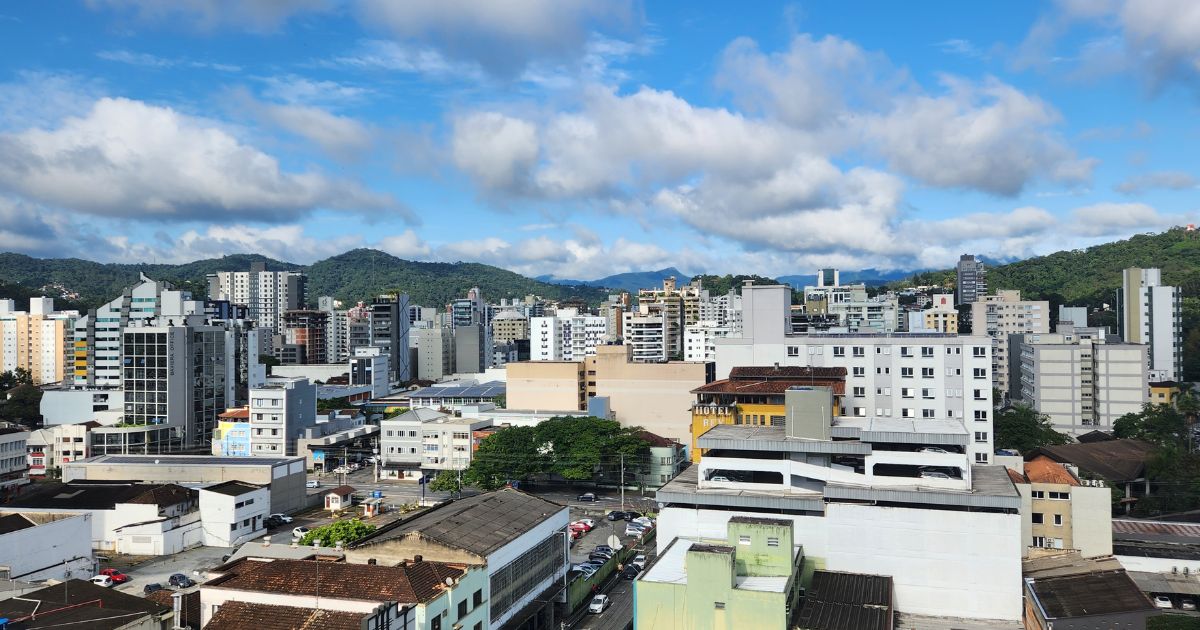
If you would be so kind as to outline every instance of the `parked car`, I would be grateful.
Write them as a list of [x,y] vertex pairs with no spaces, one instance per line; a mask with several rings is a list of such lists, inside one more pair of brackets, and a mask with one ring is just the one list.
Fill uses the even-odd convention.
[[921,453],[946,454],[949,454],[949,451],[939,447],[925,447],[920,450]]
[[597,571],[597,569],[595,566],[586,564],[578,564],[572,567],[573,570],[583,573],[585,577],[589,577]]
[[626,512],[620,511],[612,511],[607,514],[607,520],[611,521],[615,521],[626,520]]
[[615,549],[608,545],[597,545],[593,551],[598,552],[605,552],[609,554],[615,554]]
[[634,580],[641,571],[641,568],[633,564],[631,564],[626,566],[622,573],[621,578],[627,580]]
[[728,482],[731,480],[727,477],[722,475],[715,475],[711,477],[710,476],[709,481],[720,482]]
[[582,518],[574,522],[584,524],[588,527],[589,531],[594,528],[596,524],[595,520],[588,518]]
[[1187,611],[1195,611],[1197,608],[1195,600],[1188,598],[1183,598],[1180,603],[1180,609]]
[[604,563],[608,561],[611,557],[613,556],[598,552],[592,552],[587,559],[590,561],[594,561]]
[[587,502],[593,502],[597,501],[596,493],[588,492],[578,496],[576,501]]
[[579,529],[571,529],[571,539],[572,541],[576,540],[582,536],[584,532]]
[[636,536],[640,537],[646,529],[636,524],[631,523],[626,526],[625,532],[625,536]]
[[317,488],[321,487],[320,481],[316,480],[308,480],[306,483],[306,488]]
[[302,526],[298,526],[293,529],[293,537],[299,539],[304,537],[310,530],[309,528]]
[[113,587],[115,583],[113,579],[106,575],[97,575],[91,578],[91,582],[97,586],[106,587]]
[[100,571],[100,575],[106,576],[110,577],[115,584],[122,584],[131,580],[130,576],[122,573],[117,569],[113,568],[107,568]]
[[647,559],[647,556],[644,554],[637,554],[634,558],[629,564],[637,566],[641,569],[644,570]]
[[146,595],[159,591],[164,590],[163,584],[159,583],[151,583],[144,586],[143,590],[143,594]]
[[625,511],[624,514],[623,520],[627,521],[631,521],[642,516],[641,512],[631,511]]
[[599,614],[604,612],[611,603],[610,599],[607,595],[599,594],[593,598],[588,607],[588,612],[594,614]]
[[953,478],[945,473],[937,471],[922,471],[920,475],[922,479],[935,479],[948,480]]
[[569,528],[575,530],[586,532],[590,531],[593,528],[584,523],[579,521],[570,523]]
[[268,517],[274,519],[284,524],[288,524],[294,521],[293,517],[287,515],[282,513],[274,513]]
[[180,588],[187,588],[192,586],[196,583],[191,578],[181,573],[171,574],[167,582],[172,586]]
[[645,527],[652,527],[654,524],[653,520],[648,517],[643,516],[633,519],[630,523],[641,525]]
[[1167,596],[1163,595],[1159,595],[1154,597],[1154,604],[1157,608],[1162,609],[1170,609],[1174,608],[1171,599]]

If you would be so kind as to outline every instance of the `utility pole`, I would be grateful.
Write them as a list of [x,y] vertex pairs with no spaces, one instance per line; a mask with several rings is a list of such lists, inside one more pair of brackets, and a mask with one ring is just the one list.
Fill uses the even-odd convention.
[[620,456],[620,477],[619,481],[621,496],[621,511],[625,511],[625,506],[624,469],[624,456],[623,452]]

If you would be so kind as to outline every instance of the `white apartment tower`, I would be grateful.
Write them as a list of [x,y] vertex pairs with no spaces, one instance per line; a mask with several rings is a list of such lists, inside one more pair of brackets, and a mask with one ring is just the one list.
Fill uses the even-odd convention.
[[1022,300],[1019,290],[1000,290],[994,295],[983,296],[971,305],[972,332],[976,335],[986,335],[992,339],[992,374],[994,386],[1007,394],[1012,386],[1010,382],[1009,334],[1044,334],[1049,332],[1050,307],[1048,301],[1034,301]]
[[716,339],[716,379],[727,378],[733,366],[778,365],[846,368],[847,376],[842,416],[907,419],[915,423],[950,420],[962,424],[971,436],[969,452],[972,463],[990,464],[993,452],[992,415],[991,341],[987,337],[921,333],[905,334],[820,333],[792,334],[790,326],[791,289],[781,285],[743,286],[743,329],[741,338]]
[[[306,277],[303,273],[291,271],[267,271],[264,263],[252,263],[250,271],[228,272],[219,272],[207,275],[210,300],[223,300],[246,306],[249,312],[249,318],[256,321],[260,328],[270,328],[276,334],[281,334],[284,329],[282,317],[286,311],[305,308]],[[264,335],[268,341],[271,335]]]
[[530,319],[530,359],[534,361],[579,361],[588,356],[594,356],[596,352],[595,348],[603,343],[607,333],[607,320],[604,316],[580,315],[571,310],[565,310],[552,317],[535,317]]
[[59,382],[72,377],[71,369],[68,365],[68,356],[71,352],[74,321],[80,316],[77,311],[55,311],[52,297],[34,297],[29,300],[29,311],[17,311],[13,300],[0,300],[0,372],[15,370],[19,368],[29,370],[34,384],[39,385]]
[[1121,333],[1123,340],[1129,343],[1144,344],[1148,346],[1149,377],[1151,381],[1176,381],[1182,379],[1182,333],[1181,296],[1179,287],[1162,285],[1160,269],[1127,268],[1122,272],[1123,290],[1121,306]]
[[956,267],[957,293],[959,300],[959,304],[968,304],[973,303],[987,294],[986,273],[985,265],[973,255],[965,254],[960,257]]
[[666,362],[669,357],[669,324],[665,312],[650,313],[648,308],[639,305],[636,311],[623,313],[623,333],[624,345],[631,347],[630,357],[632,361],[645,363]]

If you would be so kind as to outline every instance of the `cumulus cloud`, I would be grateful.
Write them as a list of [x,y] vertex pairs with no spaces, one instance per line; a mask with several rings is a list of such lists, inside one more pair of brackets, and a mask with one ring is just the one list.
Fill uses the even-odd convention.
[[1132,176],[1114,187],[1118,191],[1127,194],[1135,194],[1154,189],[1184,190],[1196,188],[1199,183],[1196,178],[1186,172],[1178,171],[1162,171]]
[[589,32],[606,28],[628,29],[640,25],[640,11],[631,0],[511,0],[507,2],[494,2],[490,0],[408,0],[401,2],[386,0],[360,0],[358,10],[364,24],[387,30],[401,40],[433,46],[452,59],[477,63],[493,74],[514,77],[534,59],[577,57],[584,52]]
[[107,50],[96,53],[97,57],[104,60],[147,68],[166,69],[182,67],[186,68],[209,69],[225,72],[238,72],[242,69],[239,65],[193,60],[185,58],[168,58],[146,53],[141,53],[125,50]]
[[454,163],[487,189],[511,192],[517,192],[526,189],[529,172],[538,158],[539,150],[536,126],[530,122],[495,112],[479,112],[462,116],[453,121],[451,148]]
[[1143,203],[1101,203],[1075,209],[1072,213],[1073,224],[1072,229],[1075,233],[1086,236],[1123,236],[1131,233],[1160,230],[1189,222],[1189,217],[1182,215],[1163,215],[1151,206]]
[[392,211],[405,215],[409,212],[389,197],[368,191],[355,182],[331,178],[315,171],[289,172],[282,169],[275,158],[241,141],[216,125],[169,109],[123,98],[101,98],[84,116],[67,118],[55,129],[34,128],[0,135],[0,189],[44,204],[105,216],[178,221],[194,219],[286,222],[319,207],[342,209]]
[[863,126],[869,147],[884,156],[895,170],[939,187],[976,189],[1000,195],[1016,195],[1032,180],[1043,175],[1054,181],[1076,183],[1088,180],[1097,161],[1079,158],[1052,129],[1061,118],[1053,106],[993,78],[977,83],[953,77],[943,77],[945,93],[939,96],[924,95],[900,97],[888,113],[867,118]]
[[239,100],[258,118],[315,144],[328,154],[339,160],[350,161],[362,158],[374,145],[374,135],[366,124],[350,117],[338,115],[317,106],[294,104],[272,104],[258,101],[244,93]]

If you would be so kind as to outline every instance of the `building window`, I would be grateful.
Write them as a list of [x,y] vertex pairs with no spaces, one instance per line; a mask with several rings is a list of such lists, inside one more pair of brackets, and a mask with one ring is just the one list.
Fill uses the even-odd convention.
[[974,432],[974,439],[976,443],[986,443],[988,440],[988,432],[982,432],[976,431],[978,432]]
[[934,348],[930,346],[923,346],[921,349],[921,356],[925,358],[934,357]]
[[853,367],[852,375],[855,377],[865,377],[865,367],[859,367]]
[[934,409],[922,409],[922,417],[926,419],[930,419],[935,418]]
[[988,453],[977,452],[975,455],[975,462],[978,464],[985,464],[989,463],[988,460]]
[[1032,524],[1044,524],[1044,514],[1036,512],[1031,514]]
[[1063,516],[1060,514],[1054,514],[1054,525],[1057,526],[1062,526],[1063,524]]
[[854,407],[853,410],[855,417],[866,417],[866,408],[862,407]]
[[714,602],[714,605],[715,609],[725,609],[725,603],[723,602]]
[[1045,537],[1041,536],[1034,536],[1032,540],[1032,546],[1041,548],[1046,546],[1045,541]]
[[1031,493],[1031,497],[1035,499],[1042,499],[1046,497],[1044,491],[1037,490],[1033,490]]
[[924,367],[926,368],[922,368],[922,378],[934,378],[934,368]]
[[987,410],[974,410],[974,419],[978,421],[986,421],[988,418],[988,414]]
[[986,357],[987,354],[986,347],[982,346],[973,346],[973,357],[979,358]]
[[1070,492],[1058,492],[1050,491],[1049,494],[1049,499],[1056,500],[1070,500]]
[[845,357],[845,346],[833,346],[833,356],[838,357]]
[[914,397],[914,388],[901,388],[901,394],[902,398],[910,399]]
[[853,396],[858,397],[864,397],[866,389],[865,387],[853,387]]
[[749,536],[739,536],[739,544],[742,545],[749,545],[751,544],[751,540]]
[[799,346],[787,346],[787,355],[790,357],[795,357],[799,356]]
[[914,368],[908,367],[901,367],[901,378],[912,378],[914,375]]
[[983,379],[987,378],[986,369],[984,368],[973,368],[973,375],[975,379]]
[[911,351],[911,347],[905,346],[901,346],[901,357],[909,357],[913,356]]
[[465,599],[459,602],[458,601],[457,613],[460,620],[468,614],[468,603]]
[[973,400],[986,400],[985,390],[981,389],[977,389],[973,390]]
[[854,346],[853,349],[853,357],[865,357],[865,348],[860,346]]
[[915,410],[911,408],[902,408],[902,417],[907,418],[911,418],[915,417]]

